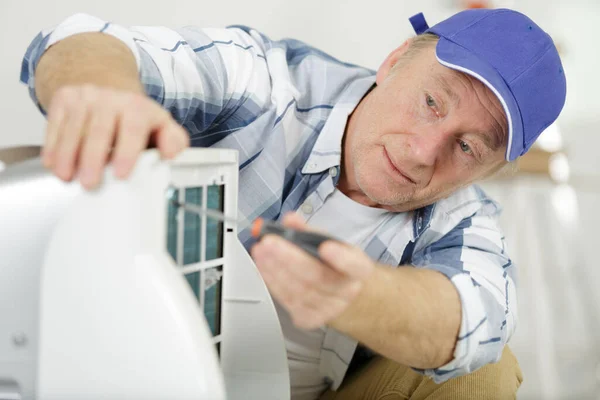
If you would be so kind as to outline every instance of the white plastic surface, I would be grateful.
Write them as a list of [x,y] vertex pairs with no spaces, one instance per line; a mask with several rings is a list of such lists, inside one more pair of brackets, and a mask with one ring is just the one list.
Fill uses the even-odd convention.
[[225,326],[233,328],[224,331],[222,357],[222,361],[229,400],[246,400],[250,399],[271,400],[283,400],[290,399],[290,382],[284,338],[274,304],[262,279],[252,260],[240,242],[236,241],[235,247],[231,249],[229,255],[233,260],[228,269],[225,290],[226,294],[223,313]]
[[97,191],[80,195],[57,225],[46,256],[41,281],[41,331],[37,394],[41,400],[100,399],[171,399],[220,400],[225,398],[223,380],[208,328],[196,301],[183,277],[167,256],[165,248],[165,212],[164,191],[168,183],[169,171],[167,164],[160,161],[155,152],[148,152],[138,163],[134,176],[130,180],[118,182],[112,180],[110,168],[105,176],[106,183]]
[[[44,170],[39,159],[13,163],[18,158],[16,154],[10,154],[12,161],[7,161],[7,169],[0,173],[0,339],[0,360],[0,399],[10,398],[9,393],[17,393],[25,400],[35,399],[36,374],[38,358],[40,289],[40,277],[45,251],[55,226],[81,191],[78,185],[64,183]],[[0,150],[0,158],[8,155]]]

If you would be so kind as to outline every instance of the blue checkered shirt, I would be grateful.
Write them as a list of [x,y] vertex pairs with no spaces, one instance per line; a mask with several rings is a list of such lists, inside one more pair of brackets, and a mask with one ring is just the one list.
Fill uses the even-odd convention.
[[[80,13],[69,18],[52,30],[39,33],[29,47],[23,61],[21,80],[28,85],[34,101],[34,71],[42,53],[52,44],[74,33],[97,31],[112,35],[124,42],[134,54],[146,92],[172,114],[189,132],[192,145],[238,149],[240,162],[239,195],[240,239],[248,248],[251,244],[249,222],[260,216],[274,221],[289,211],[296,211],[307,199],[317,211],[333,192],[340,176],[341,143],[347,118],[374,82],[374,71],[339,61],[320,51],[296,40],[273,41],[255,30],[240,26],[221,29],[146,27],[123,27]],[[420,371],[438,382],[473,371],[485,364],[498,361],[504,346],[514,331],[517,318],[515,283],[515,268],[505,251],[505,240],[497,225],[499,207],[476,186],[471,186],[429,206],[411,212],[412,224],[404,224],[400,214],[384,223],[364,249],[370,257],[392,267],[407,265],[439,271],[449,278],[458,291],[462,305],[462,319],[453,359],[441,368]],[[320,371],[331,381],[334,389],[340,386],[357,345],[356,341],[329,328],[322,347]]]

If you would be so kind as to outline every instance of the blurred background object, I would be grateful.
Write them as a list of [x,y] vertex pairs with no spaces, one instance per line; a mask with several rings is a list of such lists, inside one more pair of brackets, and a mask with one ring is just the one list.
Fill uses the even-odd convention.
[[32,146],[6,147],[4,148],[0,147],[0,162],[2,163],[2,167],[0,167],[0,171],[5,166],[22,161],[29,159],[34,158],[39,156],[41,152],[41,146],[30,145]]
[[600,225],[600,158],[596,155],[600,144],[600,123],[600,53],[597,46],[596,31],[600,21],[600,0],[434,0],[378,1],[348,0],[344,2],[258,0],[149,2],[145,0],[59,0],[34,4],[13,0],[0,0],[0,46],[3,61],[0,65],[0,119],[3,123],[0,148],[42,144],[44,124],[42,116],[28,98],[27,89],[18,82],[22,57],[29,43],[40,30],[52,26],[73,13],[84,12],[124,25],[148,25],[222,27],[234,24],[250,25],[273,38],[290,37],[305,41],[343,60],[376,69],[388,53],[413,34],[407,18],[422,10],[431,25],[464,8],[491,7],[513,8],[528,15],[553,37],[561,54],[568,81],[567,100],[563,114],[542,136],[534,149],[518,163],[519,173],[502,175],[485,183],[484,188],[502,204],[505,211],[501,219],[512,256],[519,267],[520,322],[511,343],[523,369],[525,379],[518,399],[600,399],[600,344],[598,338],[600,326],[600,273],[594,251],[597,230]]
[[517,162],[516,169],[499,175],[481,185],[503,208],[501,223],[507,242],[508,251],[518,267],[519,325],[510,345],[517,356],[524,372],[525,380],[519,394],[519,399],[600,399],[598,380],[600,353],[600,342],[596,333],[600,327],[599,301],[597,295],[598,273],[592,268],[591,253],[586,254],[581,221],[585,218],[578,201],[578,191],[569,183],[570,169],[568,158],[563,151],[561,134],[556,125],[552,125],[543,133],[535,147]]

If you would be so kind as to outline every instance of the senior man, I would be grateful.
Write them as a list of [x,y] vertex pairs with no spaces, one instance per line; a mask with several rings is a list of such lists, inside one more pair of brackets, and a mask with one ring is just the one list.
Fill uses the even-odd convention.
[[[99,184],[104,165],[112,162],[116,176],[126,178],[143,148],[154,145],[168,159],[190,145],[238,149],[240,158],[239,213],[244,221],[238,236],[252,255],[277,304],[288,351],[293,399],[513,399],[522,378],[517,362],[505,345],[514,332],[516,320],[515,268],[506,252],[504,238],[495,221],[500,208],[473,183],[491,175],[526,152],[541,132],[557,118],[565,102],[566,84],[558,53],[550,37],[526,16],[508,9],[463,11],[430,28],[421,13],[410,19],[417,34],[390,53],[377,72],[345,63],[296,40],[273,41],[257,31],[243,26],[218,29],[147,27],[127,28],[85,15],[76,15],[34,39],[25,56],[21,78],[48,119],[42,162],[63,180],[79,179],[90,190]],[[248,229],[255,217],[278,220],[298,229],[321,229],[342,240],[322,243],[319,261],[283,239],[271,236],[255,244]]]

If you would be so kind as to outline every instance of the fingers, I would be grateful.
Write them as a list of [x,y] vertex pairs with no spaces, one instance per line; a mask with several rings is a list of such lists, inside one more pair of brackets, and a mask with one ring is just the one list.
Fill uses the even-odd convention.
[[62,125],[63,122],[66,116],[66,110],[62,107],[55,106],[54,108],[50,108],[47,118],[47,132],[42,152],[42,158],[43,164],[47,169],[52,169],[55,159],[55,151]]
[[86,86],[60,88],[54,96],[49,109],[47,133],[43,151],[43,164],[63,180],[70,181],[77,172],[83,186],[90,189],[96,186],[100,181],[111,150],[115,146],[111,160],[114,164],[115,177],[126,178],[131,172],[139,155],[148,146],[151,136],[155,139],[163,158],[171,158],[189,146],[189,138],[185,130],[174,121],[169,113],[152,100],[143,95],[86,85]]
[[100,182],[114,139],[117,124],[116,117],[108,107],[99,107],[94,114],[91,115],[84,141],[81,151],[79,165],[79,178],[83,186],[88,189],[96,187]]
[[82,141],[82,135],[88,115],[88,110],[86,106],[71,106],[65,109],[66,116],[63,121],[60,134],[56,141],[54,153],[55,158],[52,163],[53,170],[58,177],[66,181],[71,181],[75,171],[75,166],[77,159],[78,149]]
[[345,310],[351,302],[347,299],[341,298],[334,296],[329,296],[313,292],[299,285],[297,291],[283,283],[290,279],[286,275],[284,270],[282,273],[276,275],[264,274],[263,278],[269,289],[270,294],[287,310],[292,318],[294,325],[301,329],[310,330],[318,328],[333,320]]
[[[275,235],[267,235],[253,247],[251,252],[259,270],[272,295],[290,314],[296,326],[303,329],[312,329],[330,323],[345,312],[362,291],[365,282],[376,268],[376,264],[361,249],[333,240],[324,242],[319,249],[321,260],[311,256],[295,244]],[[306,224],[294,215],[290,214],[284,217],[284,225],[294,229],[306,230]]]
[[131,114],[123,115],[118,125],[118,130],[116,146],[114,151],[112,161],[116,178],[123,178],[127,177],[133,168],[138,155],[146,148],[149,136],[150,125],[148,121]]
[[313,286],[318,290],[326,294],[334,294],[347,288],[347,284],[351,279],[329,267],[307,253],[299,247],[284,239],[274,235],[266,235],[257,247],[263,251],[262,255],[268,265],[279,270],[289,271],[290,276],[296,281],[306,285]]
[[341,273],[352,277],[359,280],[363,280],[367,279],[375,267],[375,265],[369,257],[359,248],[335,241],[325,241],[319,248],[319,254],[322,259],[335,270]]
[[163,158],[170,159],[185,149],[190,146],[189,134],[179,125],[173,121],[169,121],[164,128],[156,133],[156,138],[157,146]]
[[[359,279],[365,279],[371,273],[373,264],[370,259],[363,251],[356,247],[333,240],[323,242],[319,247],[319,254],[322,260],[326,262],[330,267],[343,274]],[[287,227],[299,230],[312,231],[319,231],[306,224],[302,218],[295,213],[291,212],[285,215],[282,220],[283,224]]]
[[[346,277],[341,276],[326,266],[320,265],[319,267],[329,273],[338,275],[337,280],[328,284],[311,279],[307,274],[298,273],[299,265],[291,262],[282,262],[280,257],[273,255],[271,245],[267,243],[267,246],[253,246],[252,255],[256,261],[262,276],[272,296],[289,312],[296,326],[303,329],[312,329],[322,326],[342,313],[348,306],[354,297],[354,288],[358,283]],[[301,272],[306,272],[308,265],[301,265]],[[330,290],[334,285],[337,290]],[[276,240],[273,245],[279,246]],[[287,253],[288,259],[292,258]],[[331,287],[324,290],[325,286]]]
[[[168,159],[172,158],[186,148],[189,144],[189,137],[183,129],[171,119],[170,114],[153,103],[151,107],[146,107],[146,113],[131,113],[123,115],[118,128],[117,141],[113,159],[115,174],[118,178],[124,178],[128,176],[133,168],[138,155],[147,147],[152,134],[156,136],[156,142],[162,157]],[[137,108],[143,108],[146,99],[139,98],[140,104]]]

